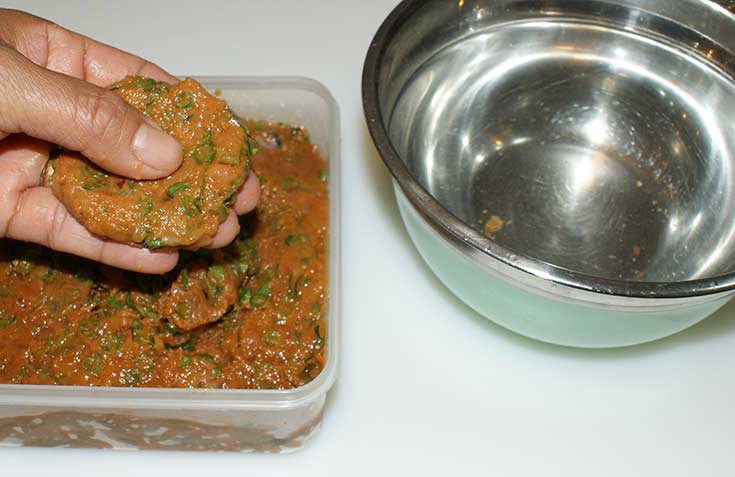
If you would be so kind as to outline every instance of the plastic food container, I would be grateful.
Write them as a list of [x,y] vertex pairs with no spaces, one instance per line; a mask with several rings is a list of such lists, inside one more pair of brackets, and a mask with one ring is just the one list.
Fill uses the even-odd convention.
[[245,390],[87,387],[35,385],[0,385],[0,446],[35,446],[98,447],[120,449],[152,449],[286,452],[296,450],[305,444],[320,427],[327,393],[334,382],[338,367],[340,314],[339,169],[340,146],[339,113],[336,103],[325,87],[315,81],[299,78],[199,77],[199,81],[227,101],[236,114],[244,117],[302,125],[309,129],[312,141],[319,146],[323,157],[329,161],[330,193],[329,223],[330,233],[327,333],[327,361],[321,374],[307,385],[291,390]]

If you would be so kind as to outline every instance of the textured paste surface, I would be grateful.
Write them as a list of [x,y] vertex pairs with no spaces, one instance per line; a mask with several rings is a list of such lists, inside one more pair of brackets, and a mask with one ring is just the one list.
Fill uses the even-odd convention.
[[249,172],[249,160],[255,149],[247,129],[235,118],[225,102],[211,95],[196,81],[188,79],[172,85],[141,77],[129,77],[111,87],[126,101],[149,117],[180,142],[184,151],[183,165],[168,177],[158,180],[137,181],[111,174],[98,168],[79,154],[62,151],[50,160],[45,172],[45,182],[74,217],[92,233],[117,241],[150,248],[173,247],[196,249],[204,245],[215,235],[219,225],[227,216],[227,209]]

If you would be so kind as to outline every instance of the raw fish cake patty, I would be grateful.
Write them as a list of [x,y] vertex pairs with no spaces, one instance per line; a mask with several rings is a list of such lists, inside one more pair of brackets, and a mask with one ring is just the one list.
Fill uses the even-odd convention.
[[98,168],[79,154],[65,151],[55,153],[46,168],[45,182],[73,216],[91,232],[116,241],[149,248],[172,247],[196,249],[204,245],[215,235],[219,225],[228,216],[228,207],[249,173],[249,160],[255,148],[249,133],[233,114],[225,102],[212,95],[192,78],[173,85],[137,76],[127,78],[110,87],[127,102],[145,114],[181,143],[185,155],[181,167],[168,177],[158,180],[136,180],[115,175]]

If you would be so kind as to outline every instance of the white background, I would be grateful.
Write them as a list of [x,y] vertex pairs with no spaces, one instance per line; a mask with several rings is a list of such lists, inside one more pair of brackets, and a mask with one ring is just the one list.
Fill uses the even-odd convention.
[[396,0],[144,1],[95,2],[91,1],[27,0],[4,3],[48,18],[74,30],[148,58],[177,75],[303,75],[323,82],[336,97],[342,112],[343,150],[343,349],[339,380],[329,397],[322,430],[303,451],[290,455],[260,455],[12,449],[0,449],[0,476],[234,475],[458,475],[475,474],[505,476],[734,476],[735,467],[735,304],[688,331],[654,344],[613,351],[579,351],[544,345],[513,335],[483,319],[452,296],[432,274],[415,252],[398,216],[387,173],[376,154],[364,126],[360,95],[360,76],[365,52],[378,25],[395,5]]

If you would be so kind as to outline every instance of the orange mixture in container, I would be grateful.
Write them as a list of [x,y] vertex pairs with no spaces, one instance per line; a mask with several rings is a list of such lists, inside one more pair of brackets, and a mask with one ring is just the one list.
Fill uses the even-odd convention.
[[262,183],[261,202],[257,210],[241,218],[242,231],[234,243],[220,250],[182,251],[178,268],[164,276],[152,276],[123,271],[35,246],[6,240],[0,241],[0,383],[118,386],[283,389],[301,386],[319,375],[325,363],[328,248],[328,167],[303,128],[252,121],[243,121],[259,147],[250,164]]

